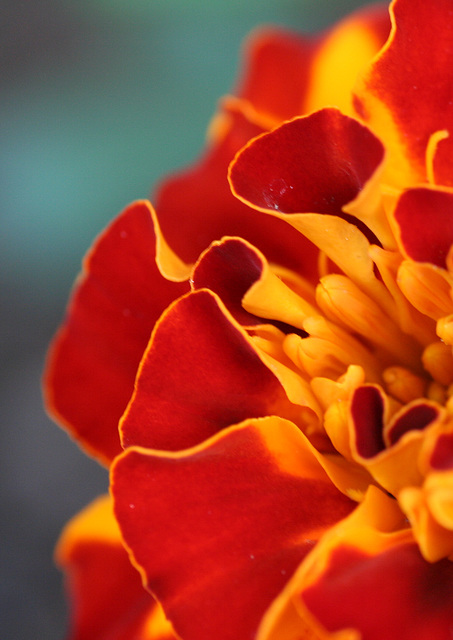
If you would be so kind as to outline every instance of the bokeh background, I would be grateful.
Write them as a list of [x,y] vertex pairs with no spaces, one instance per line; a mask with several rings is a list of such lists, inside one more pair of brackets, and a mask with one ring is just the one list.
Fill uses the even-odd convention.
[[219,97],[231,90],[240,62],[240,44],[249,30],[260,23],[274,23],[305,31],[320,30],[363,3],[358,0],[66,0],[0,0],[0,342],[1,346],[0,511],[0,638],[54,640],[65,637],[67,613],[60,574],[51,561],[54,544],[65,521],[107,487],[107,473],[90,460],[47,418],[42,407],[40,380],[46,347],[63,314],[67,298],[82,256],[96,234],[131,200],[148,196],[157,178],[192,161],[202,149],[205,129]]

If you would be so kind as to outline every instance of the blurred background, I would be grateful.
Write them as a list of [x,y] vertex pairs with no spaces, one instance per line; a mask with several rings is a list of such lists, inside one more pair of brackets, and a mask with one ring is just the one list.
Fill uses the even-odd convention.
[[240,60],[240,45],[247,32],[260,23],[274,23],[305,31],[320,30],[363,3],[358,0],[189,0],[27,0],[0,0],[0,184],[0,332],[1,356],[0,499],[0,638],[60,640],[66,633],[66,608],[60,572],[53,566],[53,548],[63,524],[94,497],[107,489],[107,473],[80,452],[70,439],[47,418],[42,408],[40,378],[47,345],[62,316],[68,295],[82,257],[95,235],[131,200],[148,196],[157,178],[192,161],[202,149],[205,129],[220,97],[233,87]]

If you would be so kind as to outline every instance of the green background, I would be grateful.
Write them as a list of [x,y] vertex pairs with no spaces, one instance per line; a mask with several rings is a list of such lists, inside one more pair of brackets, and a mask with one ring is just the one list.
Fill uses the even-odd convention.
[[105,472],[90,461],[46,417],[41,407],[40,378],[46,346],[62,315],[70,287],[92,238],[131,200],[148,196],[157,178],[194,160],[202,146],[206,127],[220,97],[231,90],[240,64],[240,45],[247,32],[260,23],[274,23],[305,31],[321,30],[362,3],[354,0],[228,0],[100,0],[19,2],[4,0],[0,3],[1,100],[0,105],[0,309],[2,425],[0,430],[1,534],[0,638],[63,638],[66,614],[59,572],[52,566],[51,551],[62,525],[71,515],[108,486]]

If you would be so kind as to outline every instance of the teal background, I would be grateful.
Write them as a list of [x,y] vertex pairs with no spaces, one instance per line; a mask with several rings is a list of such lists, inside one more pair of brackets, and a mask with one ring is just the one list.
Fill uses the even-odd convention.
[[260,23],[275,23],[306,31],[320,30],[363,3],[352,0],[228,0],[97,0],[0,1],[0,224],[0,321],[2,422],[0,432],[1,531],[0,638],[61,638],[64,634],[66,613],[59,572],[52,566],[52,549],[63,523],[87,502],[107,487],[106,472],[82,455],[69,439],[47,419],[41,407],[40,378],[46,346],[59,322],[82,257],[94,237],[129,201],[148,196],[157,178],[192,161],[201,150],[206,127],[220,97],[232,89],[240,64],[240,45],[247,32]]

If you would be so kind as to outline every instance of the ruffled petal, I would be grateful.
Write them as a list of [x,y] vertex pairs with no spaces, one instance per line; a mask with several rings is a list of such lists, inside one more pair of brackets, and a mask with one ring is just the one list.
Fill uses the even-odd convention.
[[243,237],[262,251],[270,261],[289,268],[313,280],[316,276],[316,248],[281,221],[260,215],[233,197],[226,178],[227,168],[235,153],[253,137],[263,132],[263,126],[252,121],[247,115],[249,108],[248,104],[230,100],[214,121],[214,131],[209,146],[197,164],[165,181],[161,186],[154,199],[157,214],[163,235],[170,246],[185,263],[193,264],[201,253],[214,241],[226,235]]
[[[304,629],[308,623],[323,638],[374,640],[414,640],[449,640],[453,618],[451,582],[453,576],[453,564],[448,558],[435,563],[427,563],[422,557],[412,537],[410,529],[405,528],[404,518],[393,499],[371,486],[365,500],[350,516],[333,527],[322,539],[304,562],[265,616],[258,636],[259,640],[295,640],[301,636],[297,634],[297,615],[301,620],[300,629]],[[292,620],[295,630],[292,636],[281,635],[288,620]]]
[[56,562],[66,571],[66,584],[71,601],[72,613],[68,640],[175,640],[171,625],[165,618],[160,607],[142,585],[139,573],[131,564],[122,543],[120,532],[112,511],[112,504],[108,495],[96,500],[68,523],[61,536],[56,551]]
[[247,334],[233,319],[217,296],[206,290],[199,290],[184,297],[168,308],[160,320],[141,364],[134,394],[121,423],[122,446],[140,445],[156,449],[176,450],[194,446],[223,429],[246,419],[275,414],[291,419],[303,427],[304,417],[300,407],[291,402],[277,376],[271,371]]
[[[390,233],[382,210],[375,206],[378,186],[377,177],[384,158],[383,145],[367,128],[333,108],[327,108],[306,117],[296,118],[271,132],[256,138],[240,151],[230,166],[229,177],[233,193],[242,201],[275,217],[283,219],[309,239],[342,270],[364,288],[372,291],[372,296],[385,297],[385,292],[374,276],[372,260],[369,255],[370,242],[379,243],[379,236],[384,243]],[[356,199],[369,198],[374,204],[370,207],[361,207],[362,214],[353,206],[354,216],[343,211],[346,206],[352,206]]]
[[437,403],[421,398],[407,403],[399,411],[391,411],[390,400],[378,385],[364,385],[354,390],[350,407],[350,445],[353,459],[367,469],[377,482],[395,497],[407,486],[419,486],[423,481],[423,475],[419,461],[419,455],[428,433],[436,430],[444,422],[445,412]]
[[309,116],[296,118],[282,125],[277,129],[254,140],[240,152],[230,170],[230,177],[236,196],[262,210],[273,210],[288,214],[312,212],[336,215],[341,215],[342,207],[353,200],[382,162],[384,153],[383,146],[371,132],[357,121],[342,114],[337,109],[325,108]]
[[354,545],[353,541],[346,539],[333,548],[325,562],[326,568],[316,581],[301,593],[306,607],[321,623],[324,628],[332,633],[348,629],[357,630],[362,640],[429,640],[450,640],[453,620],[451,582],[453,578],[453,563],[447,559],[434,563],[424,561],[415,543],[407,542],[375,552]]
[[155,261],[155,242],[150,203],[143,201],[130,205],[100,236],[87,256],[63,325],[55,339],[48,357],[44,385],[48,410],[57,418],[88,452],[106,464],[121,450],[118,428],[118,422],[131,396],[138,365],[149,340],[154,323],[169,303],[189,289],[188,283],[175,283],[165,280],[160,274]]
[[245,423],[224,431],[198,447],[183,452],[166,454],[141,448],[130,449],[117,459],[112,471],[112,483],[116,515],[126,542],[152,591],[160,600],[177,633],[186,640],[234,640],[253,637],[264,612],[325,529],[350,513],[353,503],[335,489],[314,456],[313,449],[300,431],[292,424],[280,418],[270,417]]
[[352,111],[351,94],[357,75],[379,50],[389,34],[390,22],[386,7],[374,6],[359,10],[319,36],[301,36],[288,30],[264,28],[253,33],[246,43],[245,56],[245,71],[237,93],[249,101],[257,111],[278,123],[304,113],[308,113],[327,105],[334,105],[347,112]]
[[391,640],[450,640],[453,618],[451,588],[453,576],[453,563],[447,559],[431,564],[423,559],[415,543],[406,543],[373,555],[348,545],[340,545],[330,553],[327,570],[317,582],[302,593],[302,597],[307,607],[321,622],[325,628],[331,632],[347,629],[357,629],[361,635],[362,640],[380,640],[384,638]]
[[[435,182],[453,185],[453,140],[451,136],[453,121],[453,81],[451,70],[453,63],[453,47],[452,8],[450,0],[437,0],[433,3],[422,0],[395,0],[391,5],[393,28],[388,42],[374,62],[358,88],[356,105],[358,113],[376,134],[383,140],[390,155],[386,176],[394,184],[407,186],[416,182],[428,180],[433,171]],[[429,149],[431,139],[434,134],[437,148]],[[434,172],[431,166],[434,152]]]
[[263,28],[255,31],[246,41],[245,58],[245,72],[237,90],[239,96],[249,101],[258,112],[268,118],[274,125],[301,113],[305,112],[304,106],[309,88],[313,58],[318,47],[318,38],[301,36],[288,30]]
[[248,326],[262,324],[262,319],[247,312],[242,305],[243,297],[253,284],[261,278],[266,265],[264,256],[248,243],[240,238],[226,238],[212,244],[210,248],[201,256],[194,269],[191,281],[194,289],[207,288],[217,294],[230,312],[239,323]]
[[353,115],[352,90],[355,86],[358,74],[364,70],[386,41],[390,30],[390,20],[387,7],[380,5],[370,5],[362,8],[348,16],[326,32],[325,36],[321,39],[312,62],[311,73],[303,112],[309,113],[327,106],[337,106],[344,114]]
[[[314,297],[314,289],[295,274],[280,270],[274,273],[263,254],[243,239],[227,237],[213,244],[200,258],[193,271],[191,282],[194,289],[207,288],[216,293],[236,320],[244,326],[251,327],[270,321],[285,333],[297,333],[300,328],[301,318],[308,314],[316,313],[314,309],[298,292]],[[291,289],[282,279],[288,279]],[[292,289],[297,287],[297,293]]]
[[439,429],[430,431],[425,439],[419,460],[419,466],[425,476],[423,485],[419,487],[406,487],[398,496],[399,503],[410,521],[413,532],[423,556],[429,562],[436,562],[445,557],[453,558],[453,422],[450,417]]

